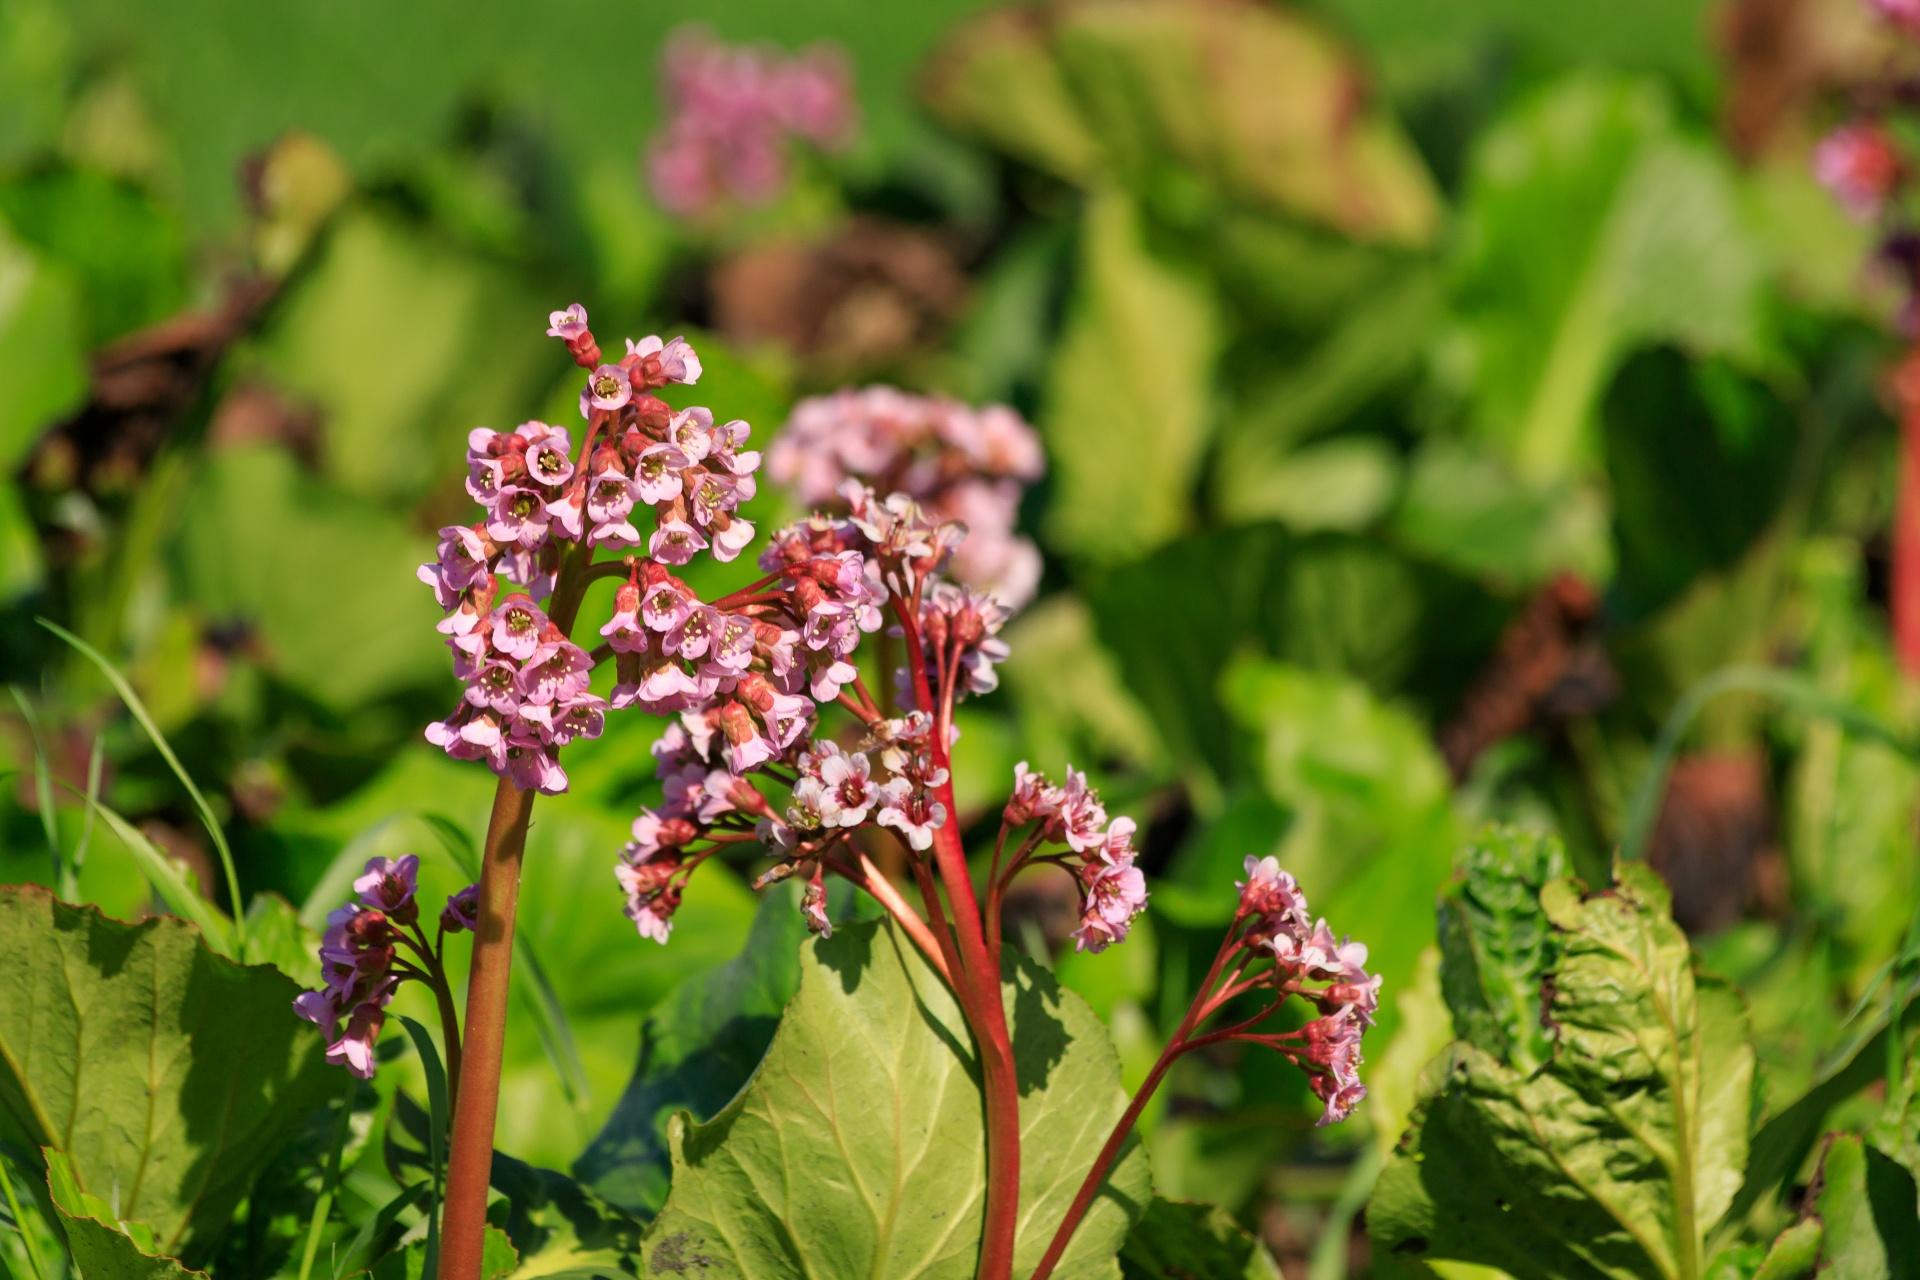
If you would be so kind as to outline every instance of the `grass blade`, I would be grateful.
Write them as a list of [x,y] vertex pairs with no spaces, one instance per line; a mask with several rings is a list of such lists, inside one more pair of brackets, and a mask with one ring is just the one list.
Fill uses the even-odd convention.
[[416,1202],[429,1190],[426,1184],[419,1184],[403,1189],[364,1224],[344,1253],[337,1254],[330,1280],[341,1280],[351,1262],[398,1219],[399,1215]]
[[36,618],[38,624],[71,645],[97,666],[127,706],[192,799],[221,859],[231,904],[235,913],[234,934],[240,958],[244,959],[246,950],[246,926],[235,861],[223,829],[205,796],[189,775],[132,687],[104,655],[74,634],[45,618]]
[[22,1238],[32,1271],[37,1280],[45,1280],[47,1273],[31,1223],[26,1219],[7,1168],[7,1158],[0,1153],[0,1190],[4,1191],[5,1200],[16,1227]]
[[141,832],[116,811],[94,799],[88,804],[132,853],[168,910],[199,927],[209,946],[222,955],[239,958],[231,925],[215,906],[201,895],[178,865]]
[[69,859],[70,872],[73,879],[73,898],[77,901],[79,893],[78,883],[91,842],[95,820],[94,805],[99,798],[104,768],[104,734],[96,734],[89,760],[86,797],[87,801],[81,833]]
[[480,876],[479,853],[467,831],[445,815],[433,812],[422,812],[416,815],[434,834],[450,858],[466,876],[470,882],[477,882]]
[[350,1130],[353,1105],[357,1092],[358,1081],[349,1073],[345,1091],[341,1101],[341,1111],[332,1136],[328,1165],[321,1190],[313,1210],[297,1280],[309,1280],[317,1254],[321,1235],[330,1214],[333,1200],[339,1184],[342,1159]]
[[74,893],[68,887],[69,878],[58,837],[57,818],[53,801],[52,779],[38,720],[30,702],[16,685],[9,689],[27,725],[33,746],[36,801],[43,830],[52,860],[54,885],[62,900],[73,901]]
[[448,1117],[447,1081],[439,1052],[426,1028],[411,1018],[399,1014],[400,1019],[421,1058],[428,1084],[430,1124],[429,1156],[432,1173],[425,1261],[422,1276],[438,1276],[439,1223]]

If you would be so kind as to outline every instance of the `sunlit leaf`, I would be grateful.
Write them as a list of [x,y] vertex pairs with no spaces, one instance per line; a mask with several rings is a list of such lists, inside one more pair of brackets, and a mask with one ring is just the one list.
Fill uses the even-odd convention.
[[[846,926],[802,950],[801,983],[757,1074],[737,1099],[706,1125],[678,1116],[668,1128],[673,1155],[672,1191],[644,1244],[645,1275],[704,1264],[717,1277],[966,1277],[974,1274],[985,1186],[984,1133],[977,1075],[964,1022],[949,990],[890,925]],[[1087,1006],[1030,964],[1009,969],[1006,989],[1021,1089],[1022,1211],[1014,1268],[1031,1269],[1125,1102],[1114,1051]],[[1116,1166],[1055,1274],[1064,1277],[1116,1276],[1114,1254],[1151,1195],[1144,1152],[1136,1145]]]
[[1182,533],[1190,521],[1191,489],[1212,425],[1210,380],[1220,324],[1210,286],[1198,273],[1152,255],[1134,201],[1117,190],[1103,189],[1089,196],[1083,221],[1080,282],[1051,370],[1041,424],[1058,486],[1050,514],[1050,534],[1061,547],[1091,561],[1110,563],[1130,559]]
[[1119,1256],[1122,1280],[1279,1280],[1280,1271],[1265,1246],[1245,1231],[1225,1211],[1214,1205],[1155,1197],[1128,1236]]
[[1755,1068],[1739,997],[1729,988],[1695,976],[1686,938],[1668,917],[1669,895],[1657,876],[1641,864],[1621,864],[1613,890],[1583,897],[1575,881],[1556,880],[1542,893],[1542,906],[1563,937],[1564,958],[1550,976],[1555,1045],[1551,1061],[1530,1076],[1462,1041],[1428,1067],[1410,1129],[1382,1174],[1367,1215],[1376,1250],[1497,1266],[1517,1276],[1684,1280],[1702,1275],[1708,1234],[1733,1200],[1746,1160]]
[[1542,982],[1558,961],[1559,947],[1539,898],[1544,885],[1566,874],[1566,858],[1558,837],[1510,828],[1492,828],[1464,846],[1456,863],[1457,879],[1442,893],[1439,907],[1440,977],[1458,1036],[1525,1074],[1537,1068],[1552,1052],[1551,1038],[1543,1021]]
[[239,967],[209,952],[189,926],[162,916],[132,925],[107,919],[92,908],[69,907],[34,887],[0,887],[0,965],[14,978],[0,988],[0,1116],[8,1136],[25,1147],[55,1147],[69,1157],[77,1186],[116,1205],[116,1217],[150,1225],[159,1252],[192,1260],[209,1250],[254,1179],[338,1083],[321,1058],[319,1034],[293,1014],[294,982],[268,966]]
[[47,1148],[48,1182],[51,1200],[63,1228],[75,1268],[85,1280],[178,1280],[206,1273],[189,1270],[177,1260],[157,1252],[152,1227],[140,1222],[120,1222],[108,1201],[82,1190],[75,1178],[70,1161],[64,1153]]

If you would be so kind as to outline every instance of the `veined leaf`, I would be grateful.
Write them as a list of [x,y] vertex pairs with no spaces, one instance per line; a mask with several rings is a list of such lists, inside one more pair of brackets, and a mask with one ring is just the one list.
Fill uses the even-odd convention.
[[85,1280],[184,1280],[188,1277],[205,1277],[203,1272],[189,1270],[177,1260],[157,1253],[152,1228],[141,1222],[120,1222],[107,1201],[79,1189],[66,1154],[47,1148],[48,1180],[52,1204],[60,1219],[76,1271]]
[[[668,1128],[673,1154],[672,1193],[644,1243],[642,1275],[695,1266],[712,1278],[970,1277],[976,1262],[985,1193],[984,1134],[977,1068],[962,1015],[949,990],[889,923],[845,926],[802,950],[800,986],[753,1081],[713,1122],[697,1126],[682,1114]],[[1015,1272],[1030,1271],[1125,1103],[1117,1057],[1092,1011],[1036,966],[1010,961],[1004,977],[1020,1088],[1023,1168]],[[1136,1143],[1115,1167],[1055,1274],[1062,1277],[1115,1277],[1120,1244],[1151,1196],[1145,1155]]]
[[69,1158],[76,1187],[112,1202],[118,1220],[148,1223],[158,1252],[191,1260],[203,1257],[258,1174],[334,1087],[320,1054],[320,1036],[291,1012],[296,983],[268,966],[241,967],[211,953],[187,924],[162,916],[135,925],[105,918],[96,909],[67,906],[36,886],[0,886],[0,968],[11,976],[0,988],[0,1131],[23,1146],[56,1148]]
[[1840,1280],[1909,1280],[1920,1275],[1920,1217],[1916,1216],[1915,1178],[1906,1169],[1853,1134],[1834,1135],[1822,1159],[1818,1213],[1823,1226],[1821,1274]]
[[1385,1252],[1482,1263],[1519,1275],[1571,1280],[1697,1280],[1705,1266],[1704,1238],[1732,1202],[1747,1155],[1754,1063],[1740,1000],[1731,989],[1695,976],[1686,938],[1669,918],[1669,896],[1656,874],[1639,864],[1621,864],[1613,891],[1584,897],[1573,880],[1554,881],[1541,895],[1547,917],[1564,935],[1564,959],[1553,973],[1549,1015],[1557,1031],[1553,1059],[1526,1077],[1469,1043],[1459,1042],[1427,1068],[1411,1128],[1382,1174],[1368,1214],[1377,1248]]
[[1128,1236],[1119,1256],[1122,1280],[1279,1280],[1281,1272],[1264,1245],[1244,1231],[1224,1209],[1204,1203],[1170,1200],[1156,1195]]
[[1457,861],[1459,878],[1442,893],[1438,918],[1442,988],[1454,1019],[1455,1035],[1528,1075],[1551,1054],[1551,1040],[1542,1022],[1541,981],[1558,960],[1558,947],[1539,899],[1545,884],[1566,874],[1565,852],[1557,837],[1502,827],[1490,829],[1464,847]]
[[1189,521],[1192,490],[1211,427],[1210,380],[1219,339],[1218,305],[1210,285],[1198,272],[1156,257],[1147,248],[1140,210],[1132,197],[1114,188],[1101,188],[1088,197],[1082,233],[1081,279],[1050,373],[1041,424],[1056,471],[1058,490],[1051,512],[1051,535],[1065,550],[1108,564],[1131,559],[1183,533]]
[[690,1109],[697,1117],[714,1116],[739,1092],[760,1062],[797,987],[798,967],[794,958],[807,933],[790,888],[773,887],[763,893],[749,938],[740,954],[722,966],[684,981],[642,1024],[640,1058],[632,1078],[603,1128],[573,1166],[574,1175],[610,1202],[643,1216],[657,1212],[667,1199],[671,1164],[665,1127],[673,1112]]

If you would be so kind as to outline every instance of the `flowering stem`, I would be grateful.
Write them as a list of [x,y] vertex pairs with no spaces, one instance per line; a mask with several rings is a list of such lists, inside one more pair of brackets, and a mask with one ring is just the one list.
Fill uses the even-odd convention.
[[1030,1280],[1048,1280],[1064,1253],[1074,1233],[1092,1203],[1133,1127],[1167,1072],[1178,1058],[1198,1045],[1188,1038],[1197,1025],[1213,1011],[1207,997],[1238,940],[1240,919],[1236,918],[1217,952],[1208,973],[1180,1023],[1094,1161]]
[[882,905],[899,924],[949,986],[953,986],[954,978],[941,946],[926,922],[913,909],[864,853],[858,853],[858,869],[835,860],[826,860],[829,867],[853,883],[864,889]]
[[505,777],[498,784],[483,853],[468,992],[466,1036],[453,1121],[443,1215],[442,1250],[438,1280],[480,1280],[487,1191],[489,1185],[507,1010],[514,927],[522,858],[535,790],[521,790]]
[[[958,829],[958,811],[951,778],[949,701],[935,721],[930,744],[934,766],[947,774],[934,796],[944,808],[946,819],[933,833],[933,850],[941,882],[953,915],[962,982],[955,987],[975,1039],[981,1062],[987,1135],[987,1189],[982,1243],[976,1272],[977,1280],[1010,1280],[1017,1224],[1020,1171],[1020,1133],[1017,1080],[1000,984],[999,956],[990,952]],[[943,705],[934,698],[926,669],[925,654],[918,625],[919,582],[910,603],[893,594],[891,604],[902,631],[903,644],[918,706],[926,709]]]

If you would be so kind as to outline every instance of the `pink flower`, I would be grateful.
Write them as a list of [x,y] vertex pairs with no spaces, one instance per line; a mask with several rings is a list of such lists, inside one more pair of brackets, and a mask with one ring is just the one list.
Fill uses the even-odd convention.
[[548,486],[561,486],[571,479],[574,471],[568,435],[564,430],[555,430],[537,443],[531,445],[526,454],[527,473],[534,482]]
[[548,336],[558,337],[570,342],[588,333],[588,315],[582,304],[574,303],[563,311],[550,312],[550,328],[546,331]]
[[660,523],[649,540],[649,555],[663,563],[677,566],[689,563],[695,553],[708,545],[707,539],[694,527],[682,520],[671,520]]
[[642,595],[637,583],[630,581],[621,585],[616,592],[615,611],[609,622],[600,628],[600,633],[616,653],[636,653],[646,651],[650,643],[648,633],[638,614]]
[[1134,824],[1131,819],[1121,818],[1113,822],[1097,855],[1087,859],[1078,870],[1084,891],[1081,925],[1074,933],[1077,950],[1097,952],[1126,938],[1134,918],[1145,908],[1147,896],[1143,874],[1135,867],[1131,847]]
[[1870,5],[1885,18],[1905,28],[1910,32],[1920,32],[1920,0],[1869,0]]
[[470,884],[449,897],[440,917],[440,928],[447,933],[469,932],[477,929],[478,911],[478,884]]
[[1852,217],[1863,222],[1876,218],[1902,175],[1903,164],[1890,136],[1877,122],[1868,120],[1845,124],[1829,133],[1814,149],[1812,164],[1815,179],[1830,190]]
[[944,805],[930,796],[926,790],[917,788],[906,778],[895,777],[880,787],[882,805],[877,816],[878,824],[899,830],[912,850],[924,852],[931,846],[934,831],[945,825],[948,816]]
[[523,662],[533,656],[548,625],[546,615],[526,596],[509,596],[496,608],[492,617],[491,644],[496,651]]
[[677,336],[664,344],[658,336],[648,336],[637,343],[627,340],[628,363],[641,370],[648,386],[661,386],[669,384],[694,385],[702,373],[701,361],[684,337]]
[[614,365],[602,364],[593,369],[581,394],[581,411],[583,417],[587,417],[589,408],[610,412],[622,408],[632,400],[632,387],[626,372]]
[[1057,789],[1047,782],[1043,775],[1030,771],[1025,760],[1015,766],[1015,783],[1013,791],[1003,810],[1003,821],[1011,828],[1037,819],[1048,822],[1057,814],[1059,799]]
[[1240,910],[1251,915],[1272,918],[1274,928],[1285,922],[1304,927],[1307,921],[1307,902],[1292,876],[1280,868],[1277,859],[1272,856],[1257,858],[1250,855],[1245,860],[1246,881],[1235,883],[1240,895]]
[[684,491],[680,475],[693,462],[680,449],[669,443],[658,443],[648,447],[641,453],[636,467],[635,478],[637,496],[640,501],[651,504],[669,501]]
[[671,878],[675,868],[669,865],[623,862],[615,866],[616,878],[627,898],[626,914],[635,925],[640,935],[663,945],[669,940],[672,926],[672,916],[680,903],[680,890]]
[[353,889],[364,906],[384,912],[386,916],[402,925],[411,924],[419,916],[415,897],[419,857],[409,854],[395,860],[377,856],[366,863],[362,874],[353,881]]
[[375,1072],[374,1047],[384,1023],[384,1009],[381,1004],[367,1003],[355,1007],[349,1017],[345,1031],[340,1038],[327,1046],[324,1059],[331,1064],[345,1066],[351,1074],[360,1079],[371,1079]]

